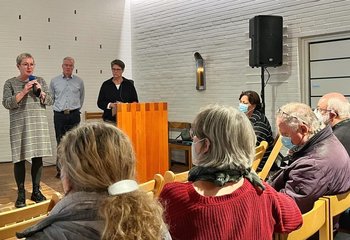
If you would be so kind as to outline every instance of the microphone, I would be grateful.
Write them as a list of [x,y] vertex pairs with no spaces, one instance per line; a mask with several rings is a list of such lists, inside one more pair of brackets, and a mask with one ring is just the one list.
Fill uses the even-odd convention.
[[[36,88],[36,84],[34,84],[33,87],[33,93],[36,97],[40,97],[41,89]],[[28,77],[29,81],[31,81],[37,79],[36,76],[31,75]]]

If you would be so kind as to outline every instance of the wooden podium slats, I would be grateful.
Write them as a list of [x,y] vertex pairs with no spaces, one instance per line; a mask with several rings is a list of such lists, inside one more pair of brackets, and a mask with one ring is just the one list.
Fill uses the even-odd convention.
[[137,178],[140,183],[153,179],[154,175],[158,173],[163,174],[168,170],[168,135],[167,124],[168,120],[167,103],[162,102],[158,103],[138,103],[118,104],[117,115],[117,126],[127,134],[132,141],[136,155],[137,163]]

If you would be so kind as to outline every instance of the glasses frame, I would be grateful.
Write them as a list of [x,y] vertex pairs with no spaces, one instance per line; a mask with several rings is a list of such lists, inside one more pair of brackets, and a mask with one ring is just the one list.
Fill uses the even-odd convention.
[[35,63],[21,63],[20,65],[27,68],[30,67],[35,67]]
[[291,119],[289,118],[295,119],[300,123],[302,123],[308,126],[308,124],[306,123],[298,117],[291,114],[284,112],[280,107],[277,112],[280,116],[289,119],[287,118]]

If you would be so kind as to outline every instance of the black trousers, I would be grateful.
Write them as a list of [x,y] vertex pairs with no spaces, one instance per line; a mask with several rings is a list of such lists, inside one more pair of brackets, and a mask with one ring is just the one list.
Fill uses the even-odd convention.
[[[54,111],[54,123],[56,138],[57,144],[58,146],[60,142],[65,133],[73,128],[79,124],[81,120],[80,112],[79,110],[76,110],[72,111],[68,114],[64,114],[64,112],[58,112]],[[56,159],[56,167],[58,171],[60,171],[60,167]]]

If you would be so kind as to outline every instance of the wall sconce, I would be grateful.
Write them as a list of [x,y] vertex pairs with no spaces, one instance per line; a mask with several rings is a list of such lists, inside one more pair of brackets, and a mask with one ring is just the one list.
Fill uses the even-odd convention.
[[206,89],[205,73],[204,62],[203,58],[201,56],[197,51],[196,53],[195,51],[194,56],[196,63],[196,90],[201,91]]

